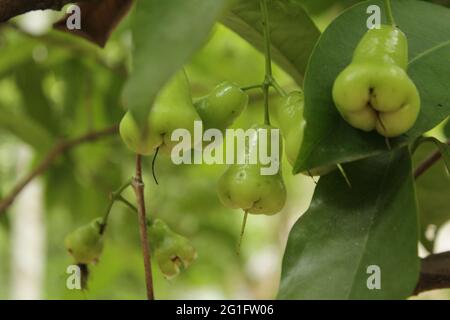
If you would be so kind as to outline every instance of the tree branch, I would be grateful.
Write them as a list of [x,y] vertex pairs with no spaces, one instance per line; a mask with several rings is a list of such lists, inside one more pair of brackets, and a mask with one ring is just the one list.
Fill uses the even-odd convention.
[[0,216],[5,213],[6,209],[11,205],[23,189],[35,178],[47,170],[60,155],[73,148],[81,144],[95,141],[104,137],[116,134],[119,126],[115,125],[99,131],[93,131],[74,139],[63,141],[55,145],[54,149],[51,149],[45,158],[26,176],[19,182],[5,198],[0,201]]
[[136,195],[139,220],[140,236],[144,262],[145,276],[146,283],[147,295],[148,300],[154,300],[153,281],[152,276],[151,259],[151,255],[150,251],[148,238],[147,233],[147,223],[145,203],[144,196],[144,185],[142,177],[142,160],[140,155],[136,155],[136,171],[135,176],[132,182],[132,185]]
[[414,295],[417,295],[422,292],[431,290],[440,289],[450,288],[450,252],[443,252],[445,253],[433,254],[421,260],[421,266],[420,277],[417,285],[414,291]]
[[91,2],[96,0],[25,0],[0,0],[0,23],[8,20],[14,17],[25,13],[30,11],[51,9],[60,11],[65,5],[69,3],[80,2]]

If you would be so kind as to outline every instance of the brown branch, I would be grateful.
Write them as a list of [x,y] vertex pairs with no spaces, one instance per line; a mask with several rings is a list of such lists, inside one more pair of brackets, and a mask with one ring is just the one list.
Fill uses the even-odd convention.
[[25,13],[30,11],[51,9],[60,11],[66,4],[77,2],[81,2],[96,1],[94,0],[25,0],[0,0],[0,23],[8,20],[14,17]]
[[[439,150],[437,150],[428,157],[420,164],[419,165],[414,172],[414,178],[416,179],[422,175],[423,174],[437,162],[442,158],[442,155]],[[450,145],[450,140],[449,139],[446,143]]]
[[138,211],[139,219],[139,223],[141,243],[144,262],[147,296],[148,300],[154,300],[153,284],[151,262],[151,255],[150,251],[148,238],[147,233],[146,212],[144,196],[144,185],[142,177],[142,160],[140,155],[136,155],[136,171],[135,176],[133,180],[132,185],[136,195]]
[[4,199],[0,200],[0,216],[6,211],[23,189],[35,178],[47,170],[60,155],[81,144],[95,141],[104,137],[116,134],[119,126],[115,125],[99,131],[93,131],[74,139],[63,141],[55,145],[41,162],[26,176],[20,181]]
[[421,266],[420,277],[417,285],[414,291],[414,296],[422,292],[431,290],[440,289],[450,288],[450,252],[443,252],[445,253],[433,254],[421,260]]

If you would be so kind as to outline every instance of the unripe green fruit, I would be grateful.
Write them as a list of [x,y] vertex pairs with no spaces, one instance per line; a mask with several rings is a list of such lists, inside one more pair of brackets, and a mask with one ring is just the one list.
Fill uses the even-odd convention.
[[202,120],[205,129],[216,128],[214,129],[224,130],[233,124],[235,120],[242,112],[248,104],[248,95],[236,85],[228,82],[224,82],[219,85],[208,95],[200,99],[194,104],[198,113]]
[[88,264],[93,262],[97,262],[102,253],[104,244],[103,237],[100,233],[102,222],[102,218],[97,218],[90,223],[77,229],[68,235],[65,239],[65,246],[71,256],[75,259],[76,263],[83,264]]
[[[299,153],[302,142],[303,142],[304,132],[306,125],[303,115],[304,111],[304,96],[302,92],[298,91],[293,91],[283,98],[273,111],[274,119],[278,125],[285,141],[285,153],[290,164],[294,166]],[[337,168],[336,164],[328,166],[324,166],[312,169],[306,172],[301,173],[308,176],[321,176],[329,173]]]
[[281,103],[274,111],[275,118],[278,124],[285,141],[285,152],[289,163],[294,166],[296,160],[303,140],[304,131],[306,123],[303,117],[304,105],[304,97],[302,92],[298,91],[292,92],[282,99]]
[[408,48],[406,36],[398,29],[394,27],[384,25],[379,29],[373,29],[368,31],[357,46],[351,64],[338,75],[333,87],[333,98],[337,108],[344,119],[354,127],[368,132],[374,130],[386,137],[393,137],[401,135],[411,129],[417,119],[420,109],[420,98],[417,88],[406,73],[408,62]]
[[155,219],[153,223],[150,226],[148,230],[150,242],[154,250],[155,257],[161,271],[166,278],[173,278],[180,273],[180,268],[187,268],[196,259],[197,255],[195,248],[190,243],[188,239],[174,232],[168,227],[166,223],[159,219]]
[[171,135],[174,130],[179,129],[187,129],[193,137],[194,121],[200,121],[200,118],[195,109],[192,100],[189,82],[185,73],[182,71],[175,75],[164,87],[155,100],[154,104],[150,111],[147,121],[147,128],[140,128],[132,116],[128,111],[120,123],[120,135],[127,146],[134,152],[143,155],[147,155],[152,154],[159,146],[161,153],[170,154],[172,149],[179,141],[171,141]]
[[[281,173],[281,169],[274,175],[262,175],[261,171],[262,166],[259,162],[255,164],[232,164],[218,181],[218,196],[224,206],[234,209],[242,209],[250,213],[272,215],[282,210],[286,201],[286,190]],[[266,125],[254,126],[253,129],[256,129],[256,134],[251,135],[249,141],[249,145],[259,145],[258,137],[260,129],[264,129],[268,131],[268,148],[272,149],[270,135],[273,127]],[[281,161],[282,140],[280,136],[278,155]],[[248,160],[250,148],[247,146],[244,157]]]

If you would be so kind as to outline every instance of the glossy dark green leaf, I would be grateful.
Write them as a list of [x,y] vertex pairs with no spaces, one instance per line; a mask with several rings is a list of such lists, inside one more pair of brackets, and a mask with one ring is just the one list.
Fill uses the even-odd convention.
[[[296,223],[290,233],[283,260],[281,281],[279,299],[403,299],[411,294],[418,278],[419,260],[417,253],[418,231],[416,201],[414,191],[410,156],[407,148],[343,165],[352,187],[348,186],[338,171],[320,178],[310,208]],[[379,266],[381,273],[381,289],[368,290],[367,281],[371,273],[367,272],[369,266]]]
[[[356,129],[347,124],[338,113],[332,99],[332,86],[337,76],[350,62],[356,45],[366,31],[367,7],[371,4],[376,4],[383,8],[383,1],[369,1],[354,6],[336,19],[322,35],[312,55],[305,77],[305,117],[307,121],[305,136],[295,168],[296,173],[323,165],[353,161],[387,151],[388,147],[383,137],[375,133],[366,133]],[[401,30],[405,32],[409,40],[410,58],[409,74],[419,89],[422,101],[421,112],[415,126],[404,135],[390,141],[390,145],[395,148],[406,144],[443,121],[450,113],[450,93],[448,86],[450,79],[450,10],[428,3],[412,0],[400,0],[392,2],[396,20]],[[416,20],[420,16],[420,23]]]
[[[296,80],[299,85],[302,86],[305,72],[308,61],[315,44],[319,38],[320,32],[298,1],[281,0],[280,1],[268,0],[269,19],[271,32],[271,41],[274,61]],[[243,0],[238,3],[226,14],[222,20],[224,24],[245,39],[259,50],[264,51],[264,40],[260,6],[260,0]]]
[[[426,172],[416,179],[416,191],[417,195],[421,230],[420,236],[422,244],[431,252],[433,251],[435,236],[437,232],[443,224],[450,220],[450,201],[449,197],[450,191],[450,177],[447,173],[445,162],[441,159],[428,169]],[[436,151],[436,146],[430,143],[426,143],[419,146],[416,150],[413,158],[415,167],[417,167],[434,152]]]
[[425,138],[424,141],[427,142],[431,142],[435,144],[438,149],[440,153],[447,170],[447,172],[450,172],[450,146],[448,143],[444,143],[435,138]]
[[448,121],[444,128],[444,135],[448,138],[450,138],[450,121]]
[[180,69],[194,53],[206,40],[213,25],[226,6],[229,0],[191,0],[187,1],[181,0],[162,1],[158,0],[148,0],[144,1],[137,1],[132,24],[132,30],[134,46],[133,59],[133,68],[131,76],[124,89],[124,97],[125,103],[137,120],[142,123],[150,110],[153,101],[157,93],[176,71]]

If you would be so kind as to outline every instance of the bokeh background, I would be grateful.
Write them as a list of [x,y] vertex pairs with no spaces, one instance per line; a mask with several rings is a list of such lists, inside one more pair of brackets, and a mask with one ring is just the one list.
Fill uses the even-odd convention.
[[[73,263],[64,248],[63,239],[73,229],[104,213],[110,192],[117,188],[134,173],[134,157],[116,136],[80,146],[63,155],[50,169],[28,186],[5,215],[0,216],[0,299],[145,299],[144,275],[136,215],[121,204],[115,204],[107,233],[105,251],[100,262],[92,268],[88,292],[66,289],[66,267]],[[0,26],[0,198],[10,191],[16,182],[32,169],[58,139],[76,137],[90,130],[101,129],[119,122],[125,111],[119,101],[130,60],[131,38],[127,19],[122,23],[103,51],[85,41],[50,30],[52,23],[62,17],[60,13],[45,11],[29,13]],[[156,298],[163,299],[268,299],[275,297],[278,286],[282,256],[290,227],[308,207],[316,184],[311,178],[302,175],[292,176],[290,166],[284,162],[283,170],[288,190],[288,203],[283,211],[272,217],[250,215],[240,255],[235,254],[243,212],[226,209],[220,203],[215,192],[217,180],[226,169],[226,165],[208,165],[176,166],[167,158],[160,156],[156,166],[160,184],[156,187],[150,175],[151,159],[145,159],[146,199],[149,215],[163,219],[176,231],[190,238],[198,252],[198,260],[173,281],[165,280],[154,264]],[[245,86],[260,83],[264,77],[264,57],[243,40],[223,26],[216,25],[209,40],[186,67],[194,98],[206,94],[217,84],[226,80]],[[304,4],[322,31],[343,10],[358,0],[297,0]],[[262,94],[251,91],[250,105],[234,126],[246,128],[263,120]],[[450,250],[450,225],[446,224],[436,235],[435,252]],[[295,83],[276,67],[275,76],[286,90],[296,89]],[[450,291],[442,290],[424,294],[418,298],[450,299]],[[133,201],[133,194],[129,192],[124,195]],[[447,0],[435,0],[442,4],[448,5]],[[420,255],[428,253],[421,246]],[[450,210],[450,203],[443,209]]]

